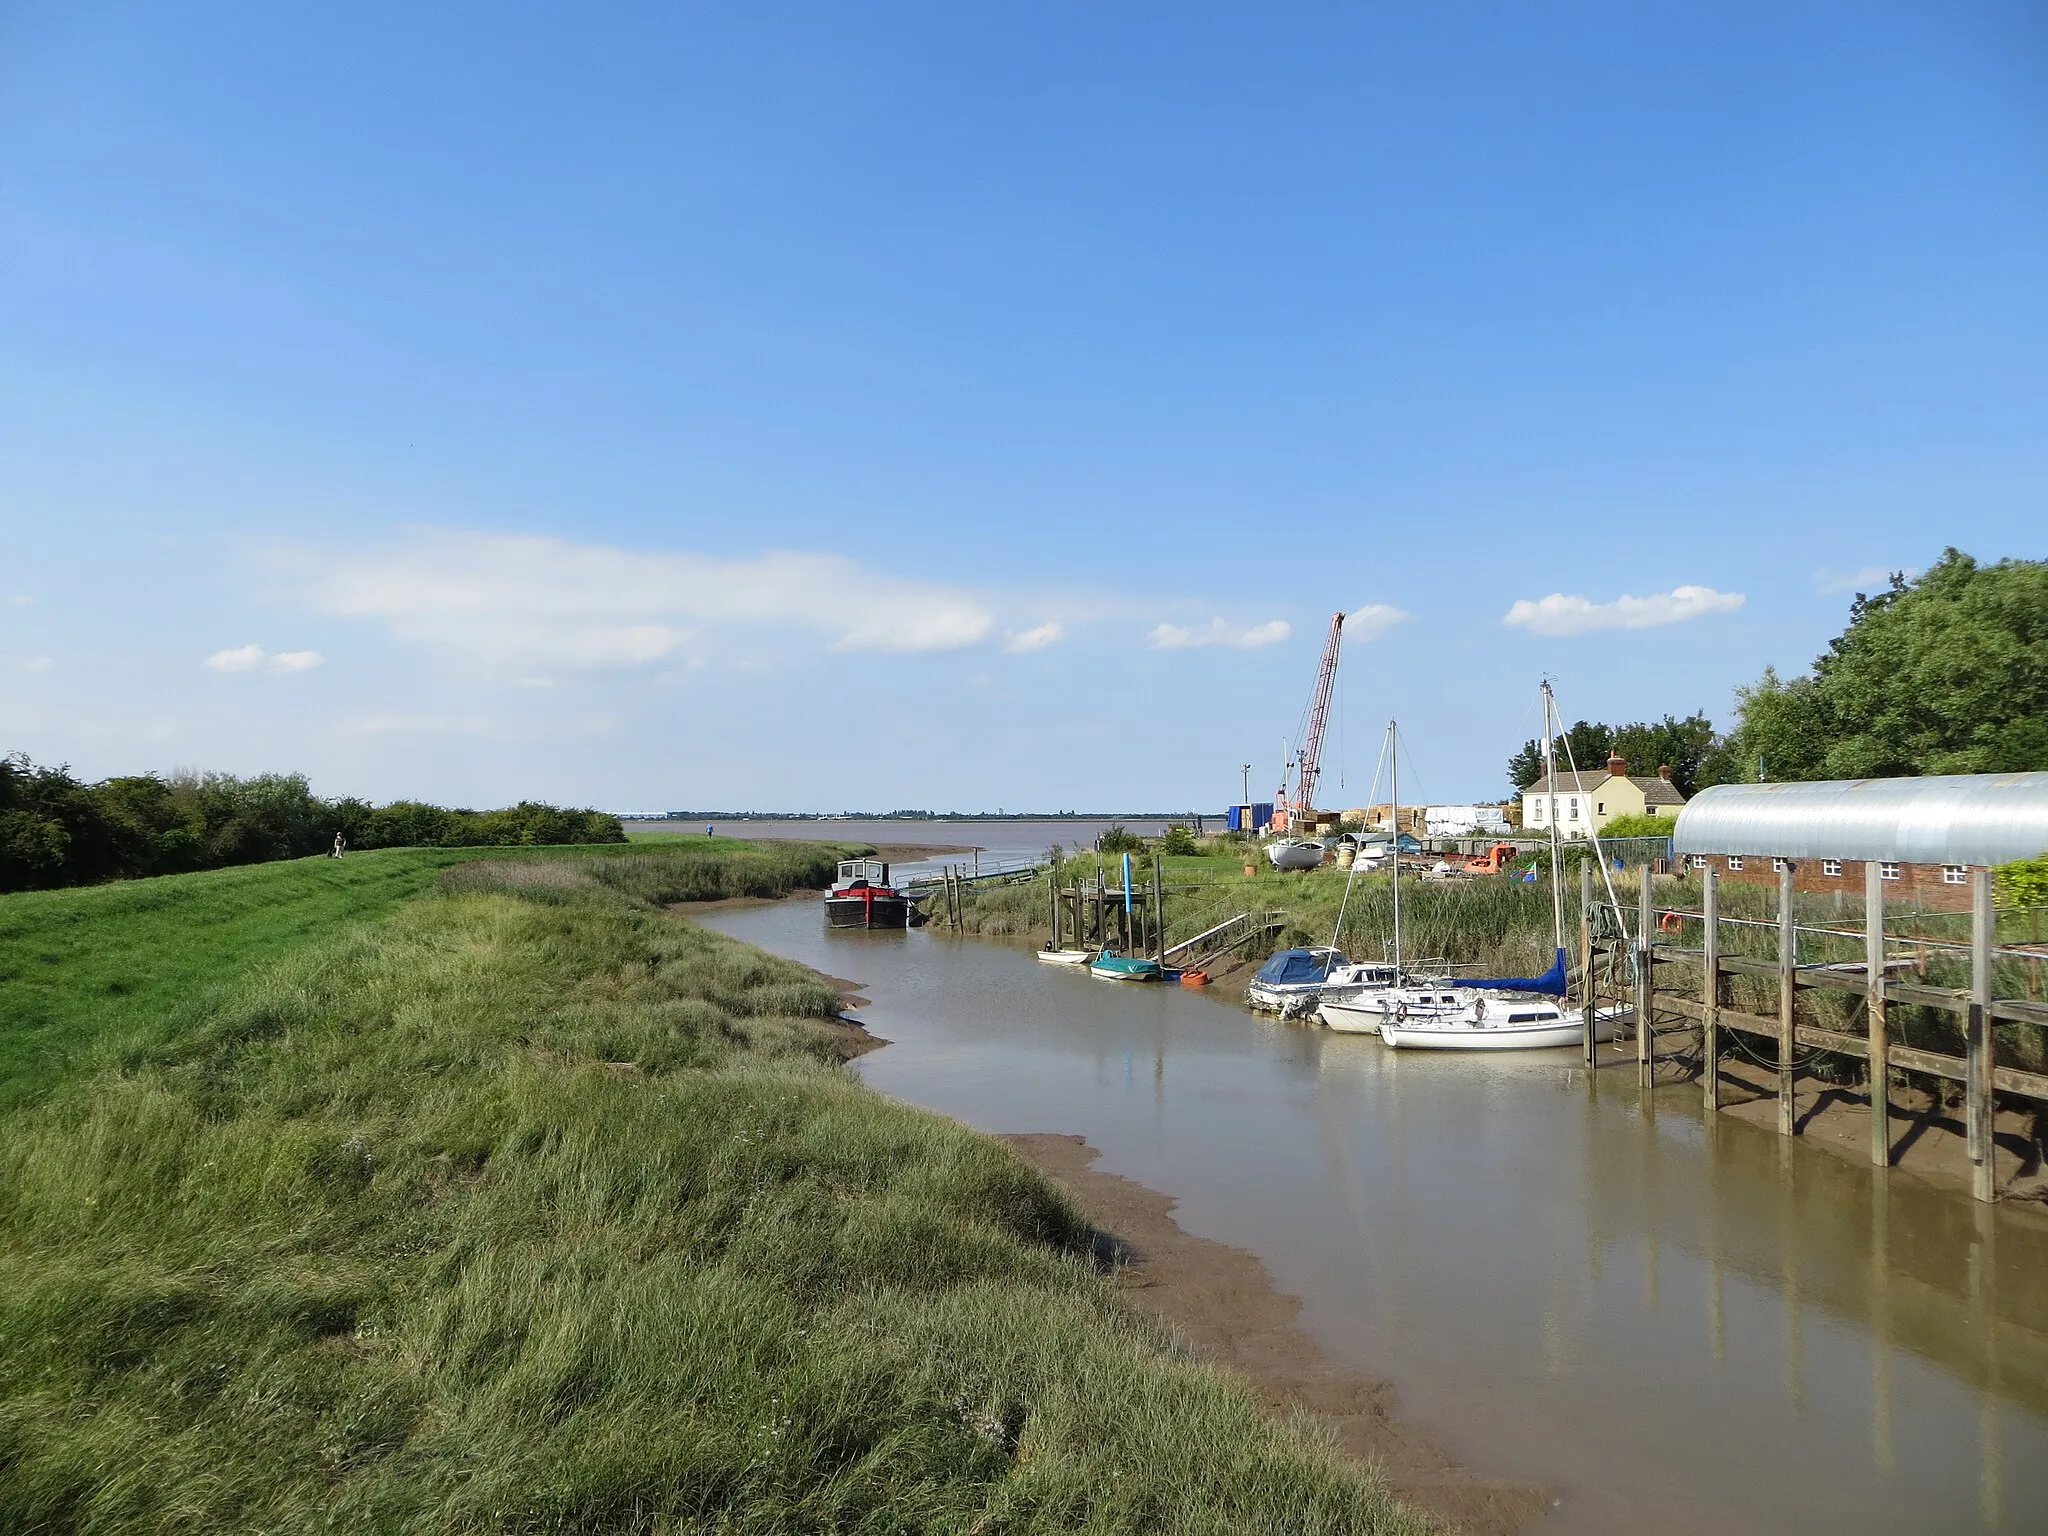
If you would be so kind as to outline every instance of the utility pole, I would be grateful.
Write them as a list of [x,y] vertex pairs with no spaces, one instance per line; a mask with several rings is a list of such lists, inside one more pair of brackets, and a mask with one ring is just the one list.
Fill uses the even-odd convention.
[[1243,779],[1243,791],[1241,804],[1250,805],[1249,794],[1249,775],[1253,765],[1249,763],[1241,764],[1241,771]]

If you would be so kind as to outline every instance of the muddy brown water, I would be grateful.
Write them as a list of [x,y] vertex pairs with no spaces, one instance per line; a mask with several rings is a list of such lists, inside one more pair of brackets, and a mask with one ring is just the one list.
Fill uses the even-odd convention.
[[711,926],[860,984],[866,1026],[893,1043],[853,1067],[878,1089],[990,1131],[1076,1134],[1101,1151],[1100,1168],[1173,1196],[1184,1229],[1256,1253],[1334,1363],[1394,1382],[1401,1415],[1437,1433],[1477,1471],[1544,1482],[1561,1496],[1542,1533],[2048,1530],[2048,1225],[2035,1210],[1991,1208],[1726,1118],[1708,1123],[1685,1087],[1640,1096],[1631,1067],[1588,1075],[1569,1051],[1488,1056],[1394,1052],[1369,1039],[1262,1020],[1195,991],[1103,983],[1012,948],[927,934],[828,931],[814,901],[706,914]]

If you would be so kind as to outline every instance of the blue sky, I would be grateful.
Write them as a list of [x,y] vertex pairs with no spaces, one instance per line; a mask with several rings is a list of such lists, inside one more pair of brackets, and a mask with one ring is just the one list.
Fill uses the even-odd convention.
[[610,806],[1215,807],[1235,797],[1243,760],[1269,794],[1333,611],[1354,613],[1323,801],[1361,801],[1386,718],[1402,719],[1422,796],[1496,796],[1549,673],[1570,716],[1716,715],[1768,664],[1796,671],[1842,626],[1850,589],[1958,545],[1983,558],[2048,552],[2048,18],[2032,4],[1946,3],[598,8],[0,4],[0,744],[93,776],[149,768],[304,769],[322,790],[489,805],[526,795]]

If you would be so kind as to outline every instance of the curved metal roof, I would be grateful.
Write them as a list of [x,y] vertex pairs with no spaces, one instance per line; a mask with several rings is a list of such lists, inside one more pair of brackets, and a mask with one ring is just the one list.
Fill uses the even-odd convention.
[[1674,852],[1889,861],[1932,864],[1993,865],[2048,853],[2048,772],[1722,785],[1700,791],[1678,815],[1673,835]]

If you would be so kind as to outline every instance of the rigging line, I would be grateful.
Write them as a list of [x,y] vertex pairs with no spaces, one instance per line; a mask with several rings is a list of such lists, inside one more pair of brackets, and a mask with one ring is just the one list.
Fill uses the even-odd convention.
[[[1635,950],[1636,940],[1629,935],[1626,916],[1611,878],[1611,872],[1598,836],[1597,825],[1589,823],[1594,856],[1599,864],[1603,885],[1615,910],[1622,937],[1631,944],[1631,972],[1636,967]],[[1560,732],[1575,785],[1582,784],[1568,735]],[[1552,706],[1555,707],[1555,692],[1552,688]],[[1561,723],[1562,713],[1560,708],[1557,722]],[[1643,878],[1649,878],[1646,865]]]
[[[1354,849],[1352,866],[1348,874],[1332,938],[1332,948],[1341,948],[1341,936],[1350,894],[1358,872],[1359,863],[1358,850]],[[1380,772],[1385,763],[1387,743],[1383,741],[1380,759],[1376,765],[1367,800],[1368,808],[1374,803],[1380,778]],[[1397,863],[1399,852],[1399,830],[1397,825],[1395,831],[1394,856]]]

